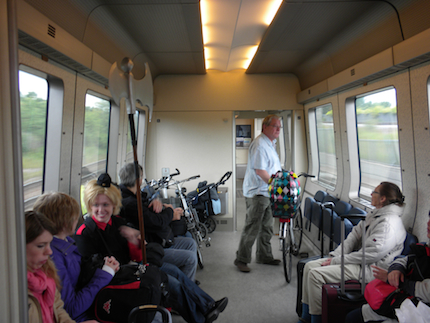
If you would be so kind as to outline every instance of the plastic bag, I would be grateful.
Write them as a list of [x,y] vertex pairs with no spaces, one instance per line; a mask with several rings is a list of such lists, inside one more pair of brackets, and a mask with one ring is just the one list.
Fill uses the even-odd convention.
[[406,299],[399,308],[395,310],[397,318],[400,323],[412,323],[410,322],[419,323],[430,323],[430,307],[420,301],[417,307],[410,299]]

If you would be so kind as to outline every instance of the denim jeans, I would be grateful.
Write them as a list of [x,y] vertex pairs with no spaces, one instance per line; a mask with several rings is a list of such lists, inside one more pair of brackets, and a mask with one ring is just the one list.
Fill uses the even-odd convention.
[[177,237],[174,239],[174,243],[171,247],[164,249],[164,256],[163,261],[174,265],[180,269],[190,280],[194,281],[198,263],[197,256],[197,245],[194,239],[186,237]]
[[205,316],[215,303],[214,299],[207,294],[192,281],[180,270],[175,266],[165,262],[160,269],[168,275],[168,289],[169,295],[168,304],[176,311],[189,323],[205,323]]
[[252,246],[257,238],[256,254],[257,262],[265,262],[273,259],[271,244],[271,239],[273,235],[273,218],[271,208],[271,203],[269,198],[261,195],[257,195],[251,198],[245,198],[246,204],[246,218],[245,225],[242,232],[238,250],[237,253],[237,260],[247,263],[251,263],[251,258]]
[[352,311],[347,314],[345,322],[354,323],[364,323],[364,320],[362,314],[361,307]]

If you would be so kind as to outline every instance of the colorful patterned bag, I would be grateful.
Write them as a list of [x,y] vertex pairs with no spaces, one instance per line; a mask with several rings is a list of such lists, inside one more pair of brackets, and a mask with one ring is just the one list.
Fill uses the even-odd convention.
[[272,204],[272,209],[273,217],[284,218],[294,218],[295,215],[299,206],[300,200],[299,198],[301,190],[300,187],[300,183],[297,176],[294,172],[290,171],[282,170],[284,171],[278,171],[276,174],[272,175],[269,181],[269,193]]

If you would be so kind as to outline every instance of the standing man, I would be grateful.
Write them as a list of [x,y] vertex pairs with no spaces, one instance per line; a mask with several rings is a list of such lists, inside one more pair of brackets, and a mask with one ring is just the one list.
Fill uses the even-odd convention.
[[252,143],[249,148],[248,162],[243,185],[243,192],[246,202],[246,219],[245,226],[242,232],[236,259],[234,263],[240,271],[245,272],[251,271],[247,264],[251,262],[251,258],[252,246],[257,238],[256,259],[257,263],[272,265],[280,265],[280,260],[273,258],[272,250],[270,242],[273,234],[273,220],[268,189],[268,182],[272,174],[282,169],[276,149],[276,140],[279,136],[281,127],[281,123],[279,117],[275,115],[269,115],[263,121],[262,128],[262,132]]

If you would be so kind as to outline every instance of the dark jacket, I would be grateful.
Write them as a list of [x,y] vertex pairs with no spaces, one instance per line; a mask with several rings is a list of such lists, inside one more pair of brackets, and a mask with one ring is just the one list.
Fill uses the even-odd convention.
[[132,259],[131,252],[131,246],[123,236],[122,237],[119,231],[119,227],[126,224],[123,218],[116,216],[112,216],[110,224],[107,224],[105,229],[103,230],[97,226],[96,222],[90,217],[86,218],[83,224],[78,229],[74,237],[79,251],[84,258],[89,258],[96,254],[101,254],[102,257],[109,256],[113,256],[119,261],[120,265],[128,264],[131,260],[135,261],[139,261],[142,259]]
[[[174,237],[171,229],[169,225],[172,221],[173,217],[173,210],[170,208],[164,208],[161,213],[156,213],[146,206],[144,197],[142,200],[142,206],[145,235],[145,240],[148,242],[156,242],[168,248],[169,241],[173,241]],[[125,219],[126,222],[131,224],[137,229],[139,229],[137,199],[136,195],[123,185],[120,186],[122,197],[122,206],[120,216]]]

